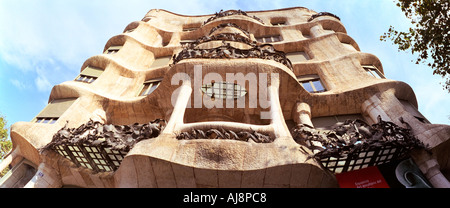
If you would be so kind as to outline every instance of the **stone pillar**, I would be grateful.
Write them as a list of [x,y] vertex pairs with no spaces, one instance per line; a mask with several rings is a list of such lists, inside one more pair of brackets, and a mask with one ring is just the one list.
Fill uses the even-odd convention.
[[293,114],[292,116],[294,121],[298,124],[304,124],[314,127],[311,120],[311,111],[310,106],[306,103],[302,102],[298,102],[295,106],[292,112],[293,112]]
[[390,117],[388,116],[382,108],[381,106],[382,104],[381,100],[379,99],[377,95],[374,95],[371,97],[363,103],[361,107],[362,112],[369,116],[375,124],[376,123],[378,122],[378,116],[381,116],[382,120],[385,121],[391,121]]
[[316,25],[312,27],[311,26],[310,33],[312,37],[317,37],[322,35],[323,34],[323,30],[322,25],[318,24],[319,25]]
[[44,151],[42,155],[43,157],[43,162],[39,164],[38,169],[37,171],[33,177],[24,187],[25,188],[59,188],[63,186],[62,182],[61,177],[59,173],[58,162],[57,164],[58,159],[59,158],[54,155],[58,153],[48,151]]
[[450,183],[440,170],[440,167],[436,159],[431,157],[431,155],[424,151],[419,151],[421,152],[415,152],[411,155],[414,161],[430,183],[431,183],[434,188],[450,188]]

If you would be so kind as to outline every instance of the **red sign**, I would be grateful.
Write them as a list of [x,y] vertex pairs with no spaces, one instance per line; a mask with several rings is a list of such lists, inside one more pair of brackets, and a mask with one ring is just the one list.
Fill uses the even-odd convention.
[[335,175],[341,188],[389,188],[389,186],[385,180],[381,173],[376,166],[372,166],[366,168],[338,174]]

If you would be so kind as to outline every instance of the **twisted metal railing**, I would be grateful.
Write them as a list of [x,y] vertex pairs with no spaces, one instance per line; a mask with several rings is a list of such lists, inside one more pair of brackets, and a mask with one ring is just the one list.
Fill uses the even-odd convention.
[[428,149],[425,145],[412,134],[409,125],[401,119],[401,122],[405,124],[408,128],[402,128],[391,122],[384,121],[378,116],[378,123],[374,124],[370,126],[361,120],[348,120],[335,126],[331,131],[323,131],[317,130],[307,125],[300,124],[292,130],[293,137],[296,142],[309,148],[314,154],[309,156],[318,160],[327,168],[333,172],[343,172],[375,165],[383,164],[406,155],[409,151],[415,148],[419,148]]
[[269,143],[274,141],[275,139],[266,134],[253,131],[246,131],[244,130],[237,132],[231,130],[227,130],[223,128],[217,129],[213,128],[205,131],[199,129],[195,129],[186,132],[182,132],[175,137],[179,140],[183,140],[204,139],[218,139],[235,140],[248,142],[263,143]]
[[273,60],[283,64],[289,68],[289,69],[293,70],[292,64],[290,60],[286,56],[284,52],[275,50],[273,46],[269,44],[260,45],[256,45],[250,49],[241,49],[232,47],[229,43],[223,43],[225,44],[217,48],[207,49],[199,49],[195,48],[196,44],[190,44],[190,46],[185,48],[180,52],[173,56],[173,61],[172,65],[176,64],[180,61],[184,59],[204,58],[209,59],[214,59],[225,58],[229,59],[246,58],[257,58],[269,60]]
[[233,23],[222,23],[215,27],[210,30],[209,35],[210,35],[217,30],[222,28],[229,27],[233,27],[240,30],[241,31],[247,36],[249,37],[250,35],[250,33],[239,26]]
[[337,16],[331,13],[327,12],[319,12],[321,13],[314,14],[308,19],[308,23],[309,22],[321,16],[330,16],[335,18],[339,20],[340,22],[340,18]]
[[79,167],[89,168],[95,172],[100,172],[115,171],[120,165],[125,156],[134,146],[138,142],[145,139],[157,138],[167,123],[163,120],[157,119],[146,124],[119,125],[105,124],[91,120],[77,128],[66,128],[66,126],[59,130],[53,137],[52,141],[39,151],[50,150],[56,152],[70,160]]
[[241,15],[249,17],[254,19],[263,24],[265,23],[259,18],[255,16],[250,16],[245,12],[241,10],[229,10],[225,11],[221,10],[220,11],[215,13],[214,16],[213,16],[209,18],[205,21],[204,20],[203,25],[205,25],[210,22],[216,19],[228,16],[237,15]]

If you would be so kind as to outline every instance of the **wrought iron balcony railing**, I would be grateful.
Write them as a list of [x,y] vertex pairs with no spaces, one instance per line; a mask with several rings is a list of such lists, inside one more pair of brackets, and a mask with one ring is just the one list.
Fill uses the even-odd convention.
[[221,10],[217,13],[216,11],[215,15],[207,19],[203,24],[204,25],[205,25],[210,22],[216,19],[228,16],[237,15],[241,15],[249,17],[254,19],[263,24],[265,23],[259,18],[255,16],[250,16],[245,12],[241,10],[229,10],[225,11]]

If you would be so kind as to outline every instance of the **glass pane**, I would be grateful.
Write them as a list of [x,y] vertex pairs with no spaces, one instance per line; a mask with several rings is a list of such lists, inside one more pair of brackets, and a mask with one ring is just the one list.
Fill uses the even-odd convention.
[[321,80],[316,80],[312,81],[312,82],[316,90],[316,92],[321,92],[325,91],[325,90],[320,81]]
[[140,96],[142,96],[146,95],[146,91],[147,91],[150,85],[151,84],[145,84],[143,89],[142,90],[140,94]]
[[159,82],[155,83],[152,83],[152,85],[149,90],[148,89],[147,95],[152,93],[159,85]]
[[273,36],[272,38],[273,42],[277,42],[280,41],[280,36]]
[[310,86],[310,82],[306,82],[302,83],[302,84],[306,91],[307,90],[309,92],[314,92],[314,91],[311,85]]

